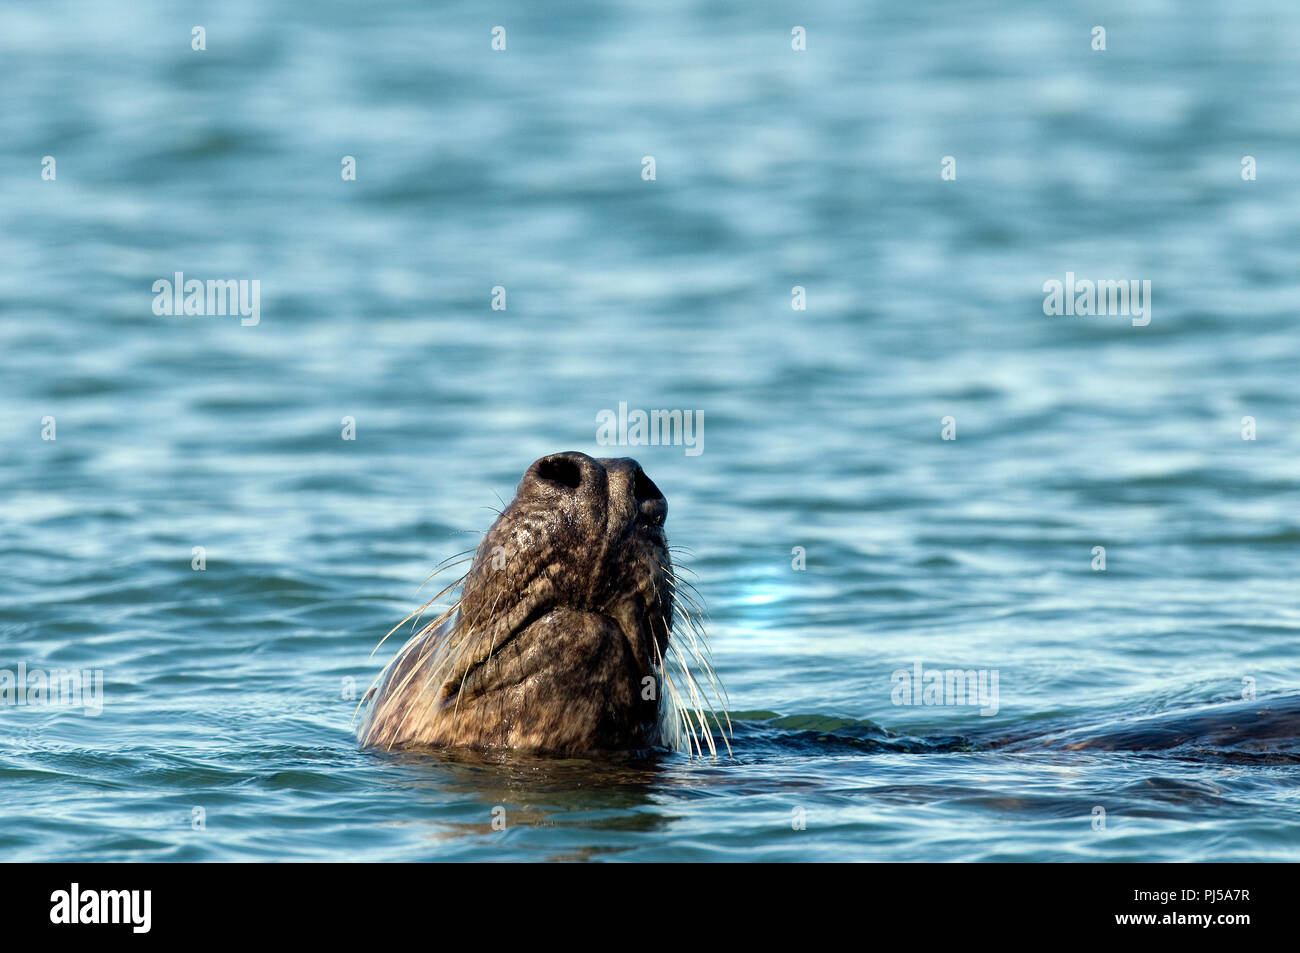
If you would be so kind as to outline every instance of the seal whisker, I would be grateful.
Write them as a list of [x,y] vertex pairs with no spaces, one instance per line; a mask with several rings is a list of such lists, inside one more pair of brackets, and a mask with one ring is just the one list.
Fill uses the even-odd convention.
[[[413,646],[423,638],[428,630],[427,626],[407,641],[392,660],[384,666],[368,686],[352,716],[353,721],[361,707],[370,696],[371,691],[384,676],[401,663]],[[383,644],[406,620],[417,613],[412,613],[391,629],[385,635],[371,652],[370,657],[374,655]],[[422,614],[427,607],[459,583],[458,581],[445,589],[417,611]],[[444,619],[457,609],[458,603],[448,608],[439,619]]]
[[[704,672],[714,692],[714,696],[720,703],[727,721],[727,733],[733,731],[729,716],[729,700],[717,681],[709,656],[709,647],[707,637],[702,626],[689,610],[682,608],[682,615],[686,618],[687,627],[686,634],[695,662]],[[681,640],[670,641],[669,648],[676,656],[681,654],[676,648]],[[722,726],[715,710],[710,705],[710,712],[721,733]],[[663,570],[671,577],[671,568],[663,565]],[[700,641],[704,646],[704,652],[700,648]],[[730,754],[729,740],[727,746]],[[724,733],[724,741],[728,736]]]
[[[727,720],[727,728],[729,733],[732,729],[728,713],[729,703],[725,691],[717,681],[711,665],[707,660],[696,654],[695,662],[702,670]],[[714,709],[710,705],[710,711],[721,730],[721,724]],[[680,658],[680,653],[673,653]],[[694,679],[694,672],[690,673]]]
[[[380,677],[391,671],[396,672],[415,647],[422,644],[423,648],[417,663],[410,666],[410,670],[393,694],[400,695],[401,691],[406,687],[425,661],[438,651],[442,640],[435,638],[436,630],[450,619],[460,606],[460,599],[439,616],[425,625],[419,632],[412,636],[395,657],[380,673]],[[454,583],[442,592],[440,596],[458,584]]]
[[[417,664],[412,665],[411,669],[391,697],[401,699],[405,689],[417,672],[421,672],[421,667],[428,659],[437,655],[441,646],[426,645]],[[389,751],[401,736],[407,722],[416,709],[415,704],[409,704],[404,711],[401,720],[391,734],[387,747]],[[433,701],[426,698],[420,702],[420,711],[425,711],[432,706]],[[434,633],[430,631],[424,631],[421,637],[426,643],[434,641]]]
[[[433,578],[451,566],[458,565],[463,563],[472,561],[475,550],[469,549],[452,555],[443,560],[436,566],[434,570],[421,584],[417,589],[418,591]],[[451,561],[456,559],[456,563]],[[459,557],[468,557],[463,559]]]
[[[463,693],[465,681],[471,669],[469,666],[465,666],[464,671],[461,677],[460,689],[457,693],[456,705],[454,711],[454,715],[459,713],[460,700]],[[495,648],[495,634],[493,634],[489,646],[489,650],[485,660],[490,659]],[[501,597],[501,593],[498,592],[491,609],[488,613],[489,618],[495,613],[497,605]]]
[[[395,663],[396,658],[384,666],[363,692],[350,720],[349,725],[355,720],[357,714],[370,696],[371,692]],[[418,640],[419,636],[412,636],[399,652],[399,657],[407,651],[410,644]]]
[[[667,698],[671,703],[674,728],[669,747],[680,750],[683,740],[686,744],[687,757],[694,757],[697,749],[702,757],[702,752],[686,711],[686,707],[672,680],[664,654],[660,647],[659,640],[652,640],[654,663],[660,679],[668,688]],[[663,648],[668,649],[671,636],[673,623],[669,617],[671,608],[659,618],[669,636]],[[652,586],[658,599],[658,582],[652,579]],[[661,571],[665,567],[660,563]]]
[[[686,687],[690,690],[694,707],[693,713],[700,728],[700,733],[708,742],[712,756],[716,758],[716,748],[713,743],[711,733],[703,716],[703,697],[702,690],[679,652],[670,638],[667,643],[667,651],[671,652],[683,676]],[[685,719],[689,729],[692,709],[688,708],[673,684],[667,670],[666,662],[663,653],[657,653],[664,676],[675,696],[679,717]],[[670,634],[674,631],[673,622],[664,615],[661,620]],[[700,756],[703,757],[703,750],[696,738],[696,748]],[[697,650],[694,657],[700,658]],[[718,718],[713,714],[716,723]]]
[[[413,647],[425,638],[431,626],[439,620],[435,620],[419,632],[409,638],[393,659],[386,664],[372,681],[363,695],[353,715],[354,720],[357,712],[366,701],[375,685],[389,673],[395,670],[407,656]],[[457,607],[458,603],[445,611],[439,619],[445,619],[453,613]],[[402,623],[399,623],[397,627],[389,631],[384,637],[385,641]],[[377,645],[376,650],[372,650],[371,656],[378,649]]]
[[707,618],[708,614],[707,608],[703,603],[703,598],[692,584],[674,578],[672,581],[676,591],[689,606],[699,615],[703,618]]
[[[708,711],[731,753],[728,735],[732,730],[728,709],[729,703],[720,687],[708,656],[708,643],[702,625],[686,607],[679,606],[687,626],[685,634],[695,664],[702,669],[713,690],[714,696],[722,707],[728,728],[724,731],[716,711],[709,704]],[[698,721],[704,722],[704,691],[678,647],[682,639],[669,639],[667,648],[676,661],[691,692]],[[675,590],[676,577],[672,566],[661,562],[660,567],[671,591]],[[664,617],[663,621],[671,633],[683,634],[673,620]],[[712,753],[716,758],[716,749],[712,746],[711,732],[707,735]],[[694,600],[687,597],[684,601],[700,611]],[[700,642],[704,642],[704,652],[700,647]]]
[[414,616],[418,618],[428,607],[456,588],[463,582],[463,578],[450,584],[416,610],[409,614],[388,631],[372,651],[368,657],[372,657],[390,636],[408,620]]
[[691,706],[684,709],[693,715],[699,727],[700,735],[707,741],[711,756],[716,757],[716,748],[713,741],[712,732],[704,716],[703,698],[700,693],[698,684],[680,655],[674,654],[674,659],[682,676],[684,685],[690,694]]
[[661,669],[662,677],[667,685],[674,701],[680,725],[684,725],[688,734],[689,740],[694,746],[693,750],[688,743],[688,755],[693,756],[693,751],[697,751],[702,757],[703,750],[700,744],[689,716],[689,712],[674,684],[671,676],[665,663]]
[[667,580],[681,596],[685,599],[702,615],[707,615],[703,602],[703,596],[699,593],[698,589],[691,581],[680,578],[677,574],[678,570],[686,567],[679,567],[669,564],[660,563],[660,568]]
[[[691,640],[692,650],[701,665],[711,670],[711,664],[707,656],[711,653],[711,648],[705,628],[699,620],[693,615],[689,609],[682,607],[681,612],[688,626],[688,636]],[[695,643],[697,639],[703,645],[704,651],[700,651],[700,645]],[[689,604],[694,605],[690,600],[686,600]],[[701,612],[696,606],[696,613]]]
[[729,707],[724,701],[725,692],[721,691],[713,675],[712,669],[707,660],[696,654],[695,661],[704,671],[716,698],[722,706],[724,715],[727,721],[727,728],[723,729],[722,722],[713,706],[706,703],[704,689],[680,653],[674,650],[673,654],[687,680],[692,692],[692,699],[696,702],[698,715],[703,719],[706,708],[718,729],[730,754],[729,736],[733,730],[727,709]]

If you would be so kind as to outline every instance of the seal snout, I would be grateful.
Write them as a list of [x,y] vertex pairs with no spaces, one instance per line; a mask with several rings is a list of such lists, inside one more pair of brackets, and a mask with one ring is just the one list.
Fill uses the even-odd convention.
[[663,527],[667,514],[667,501],[658,487],[646,474],[638,462],[630,458],[594,458],[577,451],[564,451],[539,458],[527,470],[518,490],[519,497],[553,501],[561,505],[568,503],[581,507],[596,507],[646,527]]

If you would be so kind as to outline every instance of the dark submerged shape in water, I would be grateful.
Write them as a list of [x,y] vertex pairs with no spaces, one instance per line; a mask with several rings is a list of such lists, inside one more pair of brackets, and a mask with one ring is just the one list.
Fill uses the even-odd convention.
[[873,722],[816,715],[780,715],[770,712],[735,713],[737,746],[749,755],[770,753],[788,757],[793,749],[814,752],[934,754],[987,751],[1041,754],[1057,758],[1079,752],[1091,755],[1119,752],[1198,762],[1300,765],[1300,694],[1280,694],[1251,700],[1189,706],[1121,719],[1097,720],[1081,725],[1077,714],[1069,724],[1062,720],[1036,723],[1021,730],[1003,725],[984,728],[974,723],[960,734],[919,736],[895,732]]
[[[698,750],[715,749],[708,719],[721,731],[722,725],[703,703],[703,690],[680,656],[669,651],[681,641],[718,691],[701,648],[702,634],[687,611],[688,628],[674,640],[675,599],[692,602],[678,587],[664,531],[668,501],[634,459],[595,459],[579,452],[562,452],[537,459],[524,474],[515,497],[486,532],[460,585],[458,604],[419,632],[386,668],[360,734],[364,745],[385,747],[452,746],[524,748],[563,754],[643,749],[674,742],[680,729]],[[661,720],[661,695],[672,703],[668,719]],[[675,675],[666,659],[678,662]]]
[[1020,751],[1046,748],[1071,751],[1116,751],[1149,752],[1197,759],[1273,763],[1300,763],[1300,695],[1291,694],[1161,712],[1106,725],[1058,730],[1034,737],[1016,737],[999,740],[992,746]]

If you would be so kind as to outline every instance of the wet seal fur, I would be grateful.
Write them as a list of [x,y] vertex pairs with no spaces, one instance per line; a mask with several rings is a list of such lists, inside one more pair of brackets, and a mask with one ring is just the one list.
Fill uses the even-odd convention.
[[[360,732],[363,745],[387,748],[456,746],[525,749],[568,755],[669,746],[716,752],[715,732],[725,742],[729,730],[721,691],[709,665],[697,604],[674,570],[664,530],[668,501],[635,460],[599,459],[572,450],[543,457],[527,468],[514,497],[483,536],[467,573],[424,606],[459,588],[456,604],[420,630],[385,668]],[[723,721],[705,701],[704,682],[712,687]]]

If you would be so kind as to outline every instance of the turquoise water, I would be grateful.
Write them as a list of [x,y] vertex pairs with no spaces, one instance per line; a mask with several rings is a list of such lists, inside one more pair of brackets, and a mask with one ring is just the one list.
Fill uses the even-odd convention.
[[[0,707],[0,857],[15,860],[527,859],[1300,860],[1296,759],[1085,751],[1000,751],[959,739],[1074,726],[1293,690],[1300,681],[1300,434],[1297,430],[1300,6],[1278,3],[855,4],[798,4],[436,4],[12,4],[3,15],[0,159],[0,668],[101,670],[103,714],[49,706]],[[390,649],[368,657],[381,635],[428,596],[417,587],[442,559],[472,546],[532,459],[560,449],[637,457],[671,502],[667,530],[710,608],[713,657],[738,725],[733,757],[575,760],[359,751],[349,718]],[[704,449],[598,446],[596,414],[619,405],[704,412]],[[260,281],[260,319],[154,314],[153,282],[175,274]],[[1043,283],[1066,276],[1152,281],[1151,319],[1044,315]],[[894,704],[892,674],[915,665],[998,672],[998,710]],[[1093,25],[1107,27],[1107,50],[1089,48]],[[507,26],[507,50],[491,51],[494,25]],[[791,50],[793,26],[807,27],[807,51]],[[205,26],[207,50],[191,50],[193,25]],[[906,743],[865,745],[886,730]]]

